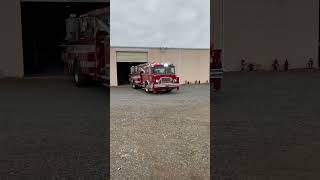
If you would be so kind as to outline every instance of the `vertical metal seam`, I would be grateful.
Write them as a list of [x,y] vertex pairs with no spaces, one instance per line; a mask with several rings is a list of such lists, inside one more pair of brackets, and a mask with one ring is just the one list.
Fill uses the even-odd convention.
[[220,45],[222,46],[220,46],[222,50],[221,55],[222,68],[223,66],[224,68],[224,62],[223,64],[224,60],[224,0],[219,0],[221,1],[220,6]]

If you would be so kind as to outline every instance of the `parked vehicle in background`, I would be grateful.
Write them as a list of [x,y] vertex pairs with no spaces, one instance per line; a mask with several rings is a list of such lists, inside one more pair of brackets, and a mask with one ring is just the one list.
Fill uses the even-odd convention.
[[164,63],[152,62],[154,63],[149,63],[141,64],[137,66],[133,66],[131,67],[131,71],[129,76],[129,80],[133,89],[141,88],[144,89],[147,93],[150,92],[157,93],[158,91],[162,91],[171,92],[174,88],[178,91],[180,86],[179,83],[179,78],[176,74],[175,67],[173,64]]
[[73,75],[75,84],[78,86],[83,85],[91,81],[95,81],[100,82],[106,85],[109,84],[109,67],[110,62],[109,58],[110,46],[110,32],[109,27],[110,21],[109,8],[103,8],[86,13],[88,14],[81,15],[77,17],[75,14],[71,14],[69,18],[66,21],[66,42],[63,54],[65,67],[64,69],[66,74]]

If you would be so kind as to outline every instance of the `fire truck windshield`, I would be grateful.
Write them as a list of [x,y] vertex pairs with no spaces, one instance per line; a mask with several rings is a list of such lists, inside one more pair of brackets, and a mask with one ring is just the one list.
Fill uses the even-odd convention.
[[153,69],[153,73],[156,74],[175,74],[175,67],[173,66],[164,67],[163,65],[159,66],[155,66]]

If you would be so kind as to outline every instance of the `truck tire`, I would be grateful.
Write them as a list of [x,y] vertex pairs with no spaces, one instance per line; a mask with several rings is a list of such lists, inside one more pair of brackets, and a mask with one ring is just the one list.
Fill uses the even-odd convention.
[[172,89],[167,89],[166,92],[168,93],[172,92]]
[[131,83],[131,85],[133,89],[137,89],[138,88],[136,84],[135,84],[133,80]]
[[85,85],[87,83],[86,78],[81,72],[81,70],[80,65],[78,61],[76,61],[74,65],[74,72],[73,70],[74,81],[75,85],[79,87]]
[[145,82],[144,88],[146,93],[150,93],[148,85],[148,82]]

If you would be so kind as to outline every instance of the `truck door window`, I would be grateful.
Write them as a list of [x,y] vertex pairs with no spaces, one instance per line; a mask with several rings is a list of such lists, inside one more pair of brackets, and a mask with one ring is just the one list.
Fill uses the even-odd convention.
[[166,67],[162,66],[155,66],[153,70],[154,73],[157,74],[175,74],[175,67],[173,66]]
[[171,74],[175,74],[175,67],[171,66],[170,65],[167,69],[167,73]]
[[155,66],[153,72],[154,70],[154,74],[165,74],[165,67],[161,66]]

